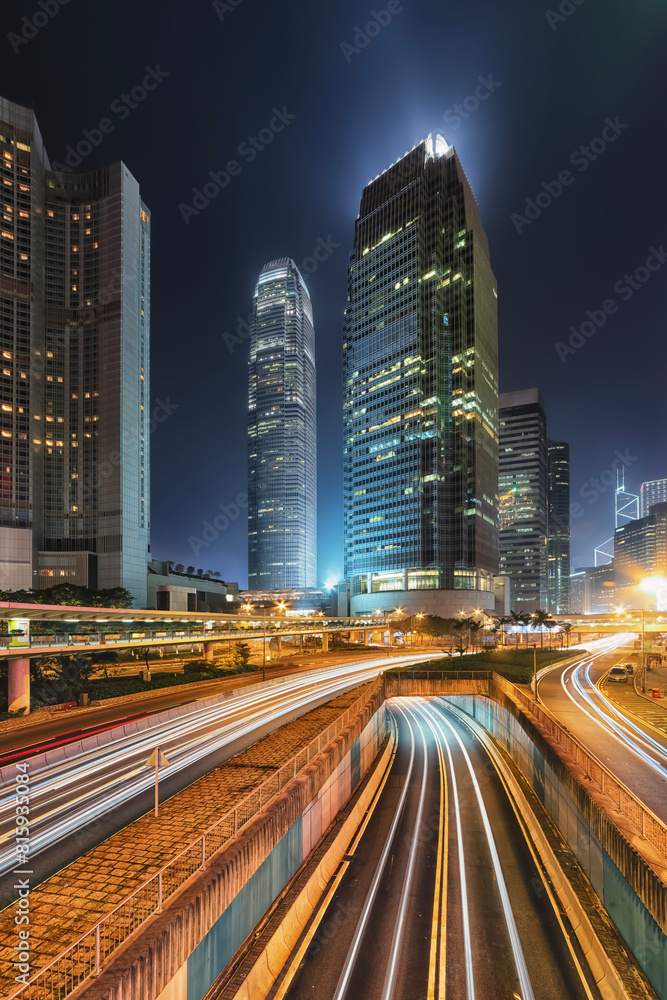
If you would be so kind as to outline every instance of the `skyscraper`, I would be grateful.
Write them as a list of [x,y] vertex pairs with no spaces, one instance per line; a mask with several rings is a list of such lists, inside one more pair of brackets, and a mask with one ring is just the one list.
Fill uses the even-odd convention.
[[658,503],[663,503],[667,502],[667,479],[661,479],[642,483],[640,493],[640,517],[645,518],[650,512],[651,506]]
[[547,610],[554,614],[564,614],[569,612],[570,563],[570,493],[569,470],[569,446],[566,442],[547,441],[548,469],[548,508],[547,512],[548,538],[547,546],[548,600]]
[[478,207],[456,152],[441,136],[429,137],[364,188],[348,272],[348,298],[344,327],[344,494],[345,576],[349,579],[352,614],[402,607],[407,614],[425,612],[451,616],[478,608],[494,609],[493,577],[497,570],[497,337],[496,285]]
[[317,470],[315,342],[311,301],[305,282],[293,260],[282,258],[267,263],[262,270],[254,294],[251,327],[249,371],[248,462],[249,590],[314,587],[316,583]]
[[500,571],[514,581],[516,611],[529,613],[548,606],[547,549],[547,493],[548,489],[546,421],[541,393],[535,388],[501,394],[499,399],[500,441],[499,461]]
[[98,588],[126,587],[138,606],[145,606],[149,527],[149,418],[150,216],[140,197],[138,184],[122,162],[84,175],[52,173],[33,112],[0,98],[0,137],[2,188],[1,274],[0,297],[2,350],[1,411],[0,589],[46,588],[62,582]]

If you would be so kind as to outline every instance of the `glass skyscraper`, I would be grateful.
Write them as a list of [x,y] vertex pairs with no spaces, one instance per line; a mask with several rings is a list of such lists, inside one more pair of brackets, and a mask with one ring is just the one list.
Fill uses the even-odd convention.
[[315,587],[317,575],[317,468],[315,340],[312,309],[309,293],[298,267],[289,257],[268,262],[262,270],[254,294],[251,324],[249,372],[248,448],[248,585],[250,590],[285,589]]
[[498,466],[497,407],[497,294],[478,207],[456,152],[441,136],[428,137],[363,189],[348,273],[348,297],[344,327],[344,497],[345,575],[349,582],[352,614],[402,607],[407,614],[422,612],[453,616],[479,607],[494,610],[493,577],[498,568],[497,486]]
[[569,444],[558,441],[547,441],[548,472],[548,509],[547,513],[548,535],[547,551],[548,575],[548,610],[553,614],[564,614],[569,612],[570,564],[570,475]]
[[2,223],[0,239],[0,331],[2,362],[0,382],[0,453],[2,476],[0,499],[0,589],[47,588],[62,582],[96,588],[126,587],[132,594],[137,607],[145,606],[149,531],[149,408],[150,216],[140,197],[138,184],[122,162],[86,174],[52,173],[33,112],[0,98],[0,180],[2,188]]
[[548,485],[546,420],[541,392],[536,388],[502,394],[499,399],[500,429],[499,487],[500,493],[500,571],[514,581],[515,611],[529,613],[548,607],[547,533]]

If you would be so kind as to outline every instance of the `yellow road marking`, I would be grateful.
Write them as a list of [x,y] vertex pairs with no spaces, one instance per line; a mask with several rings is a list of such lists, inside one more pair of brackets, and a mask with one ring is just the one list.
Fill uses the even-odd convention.
[[[435,739],[440,767],[440,807],[437,858],[432,926],[427,1000],[435,1000],[435,982],[438,954],[438,934],[440,928],[440,965],[438,983],[438,997],[444,999],[446,926],[446,880],[447,868],[446,855],[443,851],[443,838],[446,853],[447,841],[447,786],[444,759],[439,740]],[[441,912],[444,925],[441,929]]]
[[350,862],[350,858],[355,852],[362,836],[373,814],[391,771],[397,751],[397,738],[395,745],[381,782],[369,807],[363,821],[355,835],[346,854],[347,860],[342,861],[339,869],[321,905],[291,963],[273,1000],[283,1000],[289,988],[301,962],[324,916],[333,896],[337,890]]

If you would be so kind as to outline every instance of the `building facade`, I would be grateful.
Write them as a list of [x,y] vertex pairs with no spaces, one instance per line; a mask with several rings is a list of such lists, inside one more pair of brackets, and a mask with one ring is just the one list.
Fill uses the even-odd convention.
[[126,587],[139,607],[146,605],[146,566],[148,561],[150,468],[149,439],[150,216],[141,199],[138,184],[122,162],[87,174],[52,173],[33,111],[0,99],[0,172],[2,176],[2,212],[0,290],[2,353],[0,551],[0,585],[1,589],[47,588],[63,582],[97,588]]
[[174,571],[172,563],[167,561],[151,560],[147,568],[147,602],[146,607],[158,610],[180,612],[226,613],[238,608],[238,584],[219,580],[214,580],[207,576]]
[[570,564],[570,475],[569,446],[566,442],[547,441],[547,468],[548,482],[547,505],[547,523],[548,531],[547,552],[548,600],[547,609],[553,614],[565,614],[569,612]]
[[293,259],[283,258],[267,263],[262,270],[254,293],[250,340],[248,431],[248,585],[250,590],[283,589],[315,587],[317,574],[317,469],[315,340],[311,300],[305,283]]
[[479,607],[494,611],[493,577],[497,570],[497,329],[496,286],[478,207],[456,152],[441,136],[429,137],[371,182],[363,191],[348,272],[348,298],[344,324],[344,552],[352,615],[402,607],[406,611],[452,615]]
[[500,529],[499,538],[500,572],[514,580],[515,611],[530,613],[548,607],[547,519],[548,487],[546,421],[541,393],[536,388],[501,394],[499,398],[499,507]]
[[[665,610],[665,579],[667,575],[667,502],[650,504],[650,513],[646,516],[619,526],[614,533],[614,570],[619,596],[624,604],[637,604],[651,610]],[[641,583],[651,577],[656,578],[658,585],[657,590],[648,583],[648,590],[638,587]]]
[[667,503],[667,479],[661,479],[642,483],[640,491],[640,517],[644,518],[650,513],[650,509],[654,504],[661,503]]

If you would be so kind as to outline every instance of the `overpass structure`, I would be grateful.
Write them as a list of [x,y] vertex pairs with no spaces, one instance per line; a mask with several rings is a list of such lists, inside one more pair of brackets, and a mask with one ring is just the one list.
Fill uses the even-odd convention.
[[[393,646],[396,634],[405,635],[396,626],[377,614],[364,617],[309,616],[299,617],[279,615],[237,614],[94,608],[59,605],[54,606],[0,602],[0,618],[7,621],[15,634],[0,635],[0,660],[8,660],[8,706],[10,711],[30,712],[30,659],[50,653],[87,653],[108,650],[111,645],[117,649],[142,649],[201,644],[204,658],[212,661],[216,645],[247,640],[277,640],[279,649],[282,640],[300,637],[321,637],[323,652],[328,650],[329,636],[342,632],[357,633],[357,640],[365,645],[376,642]],[[594,614],[576,617],[560,615],[553,618],[556,625],[566,622],[573,623],[579,642],[619,633],[627,633],[636,624],[625,614]],[[646,613],[643,628],[646,635],[667,631],[667,614]],[[100,626],[94,632],[85,634],[57,631],[59,625]],[[54,626],[54,633],[50,635],[32,633],[29,625],[33,622]]]

